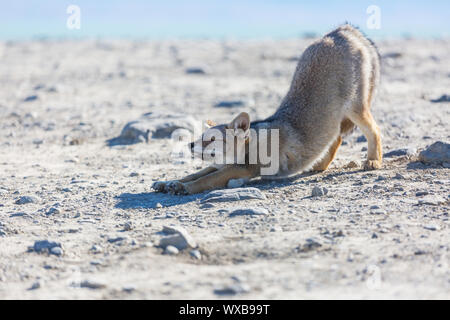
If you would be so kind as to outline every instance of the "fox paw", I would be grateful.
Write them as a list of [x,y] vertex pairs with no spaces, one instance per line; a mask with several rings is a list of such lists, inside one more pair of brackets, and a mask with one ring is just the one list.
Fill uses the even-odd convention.
[[155,192],[167,192],[166,188],[168,183],[168,182],[161,181],[157,181],[153,183],[152,188],[153,190],[154,188]]
[[367,160],[364,165],[364,170],[372,170],[381,169],[382,166],[382,162],[379,160]]
[[178,181],[171,181],[167,183],[166,187],[166,191],[171,194],[180,195],[184,195],[188,194],[188,192],[186,188],[186,185]]

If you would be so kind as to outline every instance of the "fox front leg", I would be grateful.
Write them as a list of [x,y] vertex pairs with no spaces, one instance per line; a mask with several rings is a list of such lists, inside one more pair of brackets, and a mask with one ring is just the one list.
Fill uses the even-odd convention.
[[172,193],[177,194],[191,194],[200,193],[204,191],[215,189],[224,188],[226,187],[230,179],[237,179],[241,178],[248,179],[252,178],[254,175],[252,171],[245,167],[235,166],[228,166],[197,179],[189,182],[174,181],[167,187],[170,188]]
[[157,181],[153,183],[152,188],[157,192],[168,192],[175,193],[175,190],[180,189],[179,187],[176,187],[176,182],[180,182],[182,183],[192,181],[197,179],[208,174],[218,170],[217,168],[211,166],[206,168],[205,168],[193,174],[191,174],[179,180],[167,181]]

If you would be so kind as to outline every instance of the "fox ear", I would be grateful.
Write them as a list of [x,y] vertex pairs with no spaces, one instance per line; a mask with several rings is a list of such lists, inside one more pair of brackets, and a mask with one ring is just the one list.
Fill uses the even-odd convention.
[[250,127],[250,118],[247,112],[242,112],[229,124],[229,128],[238,129],[242,129],[243,131],[247,131]]
[[205,126],[208,128],[209,128],[213,127],[217,125],[214,121],[210,120],[206,120],[205,122]]
[[212,127],[217,125],[214,121],[210,120],[206,120],[206,123],[210,126]]

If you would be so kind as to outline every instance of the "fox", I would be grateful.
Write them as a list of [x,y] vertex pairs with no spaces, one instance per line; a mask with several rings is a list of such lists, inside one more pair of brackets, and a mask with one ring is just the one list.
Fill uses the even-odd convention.
[[[288,91],[274,114],[263,120],[251,121],[248,112],[241,112],[231,122],[218,125],[211,121],[207,121],[209,126],[197,141],[190,143],[189,147],[194,154],[202,159],[221,156],[227,158],[231,145],[236,151],[231,158],[236,159],[235,153],[244,155],[239,163],[231,161],[215,163],[197,172],[178,180],[168,181],[157,181],[151,186],[155,191],[181,195],[194,194],[214,189],[225,188],[231,180],[242,179],[246,181],[259,176],[265,179],[280,179],[308,171],[321,172],[327,169],[335,157],[344,137],[358,126],[366,138],[368,145],[367,158],[363,166],[363,170],[373,170],[382,168],[382,147],[380,130],[373,117],[370,109],[380,82],[380,56],[376,45],[357,28],[349,24],[344,24],[314,42],[304,50],[298,62]],[[268,144],[271,151],[278,158],[278,169],[271,175],[262,175],[261,171],[268,165],[259,161],[250,161],[250,144],[259,138],[262,129],[271,131],[276,130],[278,137],[276,148],[273,142]],[[223,150],[221,154],[217,154],[212,150]]]

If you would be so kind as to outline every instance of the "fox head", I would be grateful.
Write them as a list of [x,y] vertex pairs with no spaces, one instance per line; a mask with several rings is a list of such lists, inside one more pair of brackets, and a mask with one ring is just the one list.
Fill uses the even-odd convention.
[[208,161],[212,161],[218,164],[245,163],[246,148],[246,144],[248,144],[250,132],[250,118],[247,112],[242,112],[231,121],[230,123],[218,125],[209,120],[206,122],[207,128],[200,138],[189,145],[194,156]]

